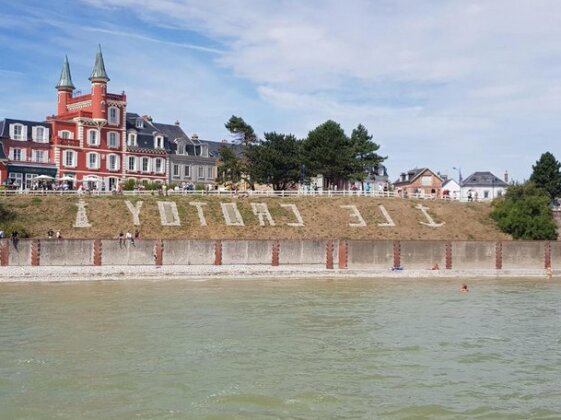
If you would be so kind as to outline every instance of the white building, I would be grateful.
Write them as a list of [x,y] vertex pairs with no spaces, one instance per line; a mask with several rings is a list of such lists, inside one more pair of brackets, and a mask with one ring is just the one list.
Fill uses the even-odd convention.
[[504,195],[508,186],[508,176],[505,172],[505,180],[502,180],[490,172],[486,171],[487,172],[476,172],[467,177],[461,184],[461,199],[471,201],[489,201],[501,196]]
[[447,198],[451,200],[460,200],[461,192],[461,188],[459,184],[455,180],[450,178],[445,180],[442,185],[442,197]]

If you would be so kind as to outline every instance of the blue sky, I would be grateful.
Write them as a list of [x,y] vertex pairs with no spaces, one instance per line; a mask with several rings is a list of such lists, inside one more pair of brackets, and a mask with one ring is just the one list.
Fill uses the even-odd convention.
[[416,167],[428,167],[457,178],[456,168],[461,168],[464,177],[475,171],[490,170],[501,177],[507,169],[511,177],[520,181],[529,177],[532,164],[547,150],[561,159],[558,140],[561,124],[561,1],[492,0],[482,1],[457,0],[348,0],[288,0],[270,1],[248,0],[72,0],[0,0],[0,118],[42,119],[56,111],[56,85],[65,53],[69,58],[73,81],[77,88],[86,93],[98,43],[102,45],[111,92],[127,91],[129,111],[152,115],[158,121],[172,123],[178,119],[186,132],[212,141],[230,138],[223,125],[232,114],[242,116],[261,136],[266,130],[294,134],[300,138],[329,118],[339,122],[348,133],[360,123],[366,126],[380,145],[392,180],[402,171]]

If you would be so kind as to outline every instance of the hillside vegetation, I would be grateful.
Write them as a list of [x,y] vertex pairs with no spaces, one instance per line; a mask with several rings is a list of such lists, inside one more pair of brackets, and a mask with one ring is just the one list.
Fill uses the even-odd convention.
[[[511,238],[499,230],[489,216],[492,207],[486,203],[467,203],[350,197],[329,198],[325,197],[274,198],[250,197],[239,198],[207,196],[172,196],[168,197],[148,196],[88,196],[82,197],[85,202],[90,228],[75,228],[78,196],[16,196],[0,198],[0,203],[16,215],[11,221],[0,221],[0,225],[8,234],[14,228],[30,237],[45,238],[48,230],[60,230],[64,238],[114,238],[122,231],[139,229],[142,238],[196,239],[403,239],[492,240]],[[162,226],[157,201],[172,201],[176,203],[181,226]],[[244,226],[226,226],[220,202],[236,204],[244,222]],[[265,203],[276,226],[260,226],[258,217],[253,213],[251,203]],[[138,200],[143,202],[140,214],[141,226],[134,226],[132,215],[125,203],[128,199],[134,206]],[[415,207],[420,204],[429,208],[428,212],[437,223],[445,223],[440,227],[430,227],[420,223],[428,221],[421,211]],[[287,225],[296,222],[294,212],[280,204],[295,204],[304,220],[304,226],[298,227]],[[358,220],[352,216],[352,209],[340,207],[355,205],[366,223],[364,227],[350,226]],[[196,208],[189,202],[202,202],[206,204],[203,208],[207,226],[201,226]],[[380,204],[385,208],[395,223],[393,227],[377,225],[388,222],[379,208]]]

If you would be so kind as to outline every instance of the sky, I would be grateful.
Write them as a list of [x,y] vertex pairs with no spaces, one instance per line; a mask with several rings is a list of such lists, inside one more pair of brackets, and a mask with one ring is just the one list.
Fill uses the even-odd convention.
[[88,79],[94,63],[97,46],[101,43],[111,92],[127,92],[127,111],[150,115],[158,122],[172,123],[178,120],[187,134],[211,141],[232,140],[223,124],[233,115],[242,116],[262,138],[264,132],[291,133],[302,139],[317,126],[330,119],[339,122],[348,135],[359,124],[363,124],[378,143],[392,181],[409,169],[426,167],[457,179],[460,171],[464,178],[476,171],[491,171],[502,178],[507,170],[511,180],[525,181],[542,153],[549,151],[561,159],[558,140],[561,124],[561,2],[557,0],[344,0],[204,0],[0,0],[0,118],[40,120],[56,112],[56,86],[65,54],[69,60],[74,85],[85,94],[91,89]]

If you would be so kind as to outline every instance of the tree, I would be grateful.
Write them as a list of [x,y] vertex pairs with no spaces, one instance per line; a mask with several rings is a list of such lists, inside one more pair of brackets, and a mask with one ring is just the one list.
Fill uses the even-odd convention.
[[236,154],[232,147],[222,146],[219,150],[221,159],[217,169],[217,180],[222,183],[235,185],[241,181],[245,170],[243,162]]
[[542,240],[553,240],[557,239],[556,226],[554,222],[552,212],[549,206],[550,198],[543,190],[532,183],[530,182],[520,185],[511,185],[508,189],[504,197],[496,200],[493,204],[494,208],[490,216],[495,220],[502,231],[511,235],[515,239]]
[[321,174],[325,177],[328,186],[334,183],[339,179],[347,179],[353,171],[353,152],[350,140],[346,135],[340,125],[332,120],[329,120],[309,132],[308,136],[302,144],[302,148],[308,174],[314,176]]
[[364,191],[364,186],[363,182],[367,175],[369,169],[383,162],[387,158],[379,156],[377,152],[380,146],[372,141],[373,136],[369,134],[368,130],[360,123],[352,132],[350,140],[351,144],[352,152],[354,159],[353,172],[350,176],[362,183],[362,188]]
[[243,119],[243,118],[232,115],[232,116],[225,125],[226,129],[232,134],[237,141],[246,146],[254,143],[257,141],[257,137],[251,125],[247,124]]
[[532,182],[538,187],[544,190],[552,201],[561,194],[561,165],[550,152],[547,152],[542,154],[539,160],[532,166],[533,170],[530,180]]
[[285,190],[292,187],[298,182],[300,175],[300,168],[301,162],[299,142],[292,134],[287,135],[274,132],[264,134],[264,141],[256,145],[250,146],[245,150],[245,154],[247,161],[247,165],[255,182],[270,185],[276,190]]

